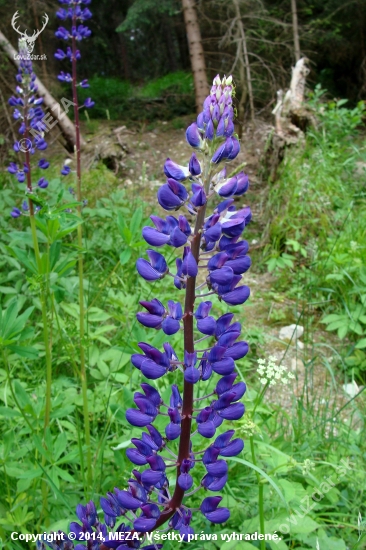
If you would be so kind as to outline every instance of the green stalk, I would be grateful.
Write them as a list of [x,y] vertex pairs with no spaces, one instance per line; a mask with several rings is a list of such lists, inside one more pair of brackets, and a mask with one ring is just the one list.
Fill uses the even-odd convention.
[[[264,486],[261,480],[260,474],[257,471],[256,474],[258,486],[258,498],[259,512],[260,534],[265,534],[265,529],[264,506]],[[250,444],[252,457],[252,461],[255,466],[257,466],[256,458],[255,454],[254,439],[252,435],[250,438]],[[266,545],[264,540],[260,540],[260,550],[266,550]]]
[[[87,481],[90,490],[92,485],[92,464],[91,449],[90,426],[88,407],[87,388],[87,379],[85,361],[85,350],[84,346],[85,326],[85,312],[83,279],[84,271],[82,247],[83,246],[82,237],[82,225],[80,224],[77,229],[78,243],[79,250],[78,259],[79,289],[79,308],[80,354],[80,375],[82,388],[83,408],[84,423],[85,441],[87,449],[86,455],[87,461]],[[74,108],[75,132],[76,175],[77,181],[77,199],[80,204],[78,206],[78,214],[81,219],[82,215],[81,203],[82,199],[81,188],[81,154],[80,131],[79,108],[77,90],[76,45],[76,39],[73,35],[72,40],[72,88]],[[76,27],[76,16],[74,14],[72,24]]]

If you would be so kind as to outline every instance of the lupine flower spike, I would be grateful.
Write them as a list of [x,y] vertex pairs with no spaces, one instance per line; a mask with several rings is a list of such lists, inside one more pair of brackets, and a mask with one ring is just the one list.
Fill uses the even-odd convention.
[[[230,510],[220,505],[222,498],[219,493],[228,481],[228,464],[226,458],[239,455],[245,443],[236,437],[233,429],[225,429],[222,424],[240,419],[244,413],[243,396],[247,386],[237,379],[236,362],[248,353],[248,344],[241,339],[241,327],[230,312],[215,318],[214,304],[202,296],[214,295],[229,305],[241,305],[249,298],[249,288],[242,283],[243,275],[249,268],[248,243],[240,237],[251,216],[249,207],[235,208],[234,200],[248,189],[248,178],[242,171],[228,179],[225,163],[238,155],[240,145],[234,134],[232,99],[233,88],[231,77],[221,79],[217,76],[196,122],[190,125],[186,132],[187,142],[194,150],[187,166],[181,166],[168,158],[163,168],[167,179],[157,193],[158,203],[170,213],[166,218],[150,216],[154,227],[144,227],[142,234],[149,246],[147,257],[137,260],[137,271],[146,281],[157,281],[164,278],[179,290],[177,297],[164,304],[157,297],[141,303],[141,310],[137,315],[138,321],[151,330],[161,330],[168,335],[184,330],[184,355],[179,357],[167,341],[160,350],[145,342],[139,342],[140,353],[132,355],[132,363],[149,382],[141,382],[141,390],[134,394],[135,407],[126,411],[126,418],[133,427],[144,428],[140,438],[132,438],[133,447],[127,450],[127,456],[134,466],[126,489],[116,488],[101,499],[100,505],[104,513],[104,523],[100,523],[93,502],[77,508],[79,522],[71,524],[71,529],[80,540],[82,533],[96,533],[86,546],[89,550],[115,548],[121,550],[132,548],[156,549],[162,546],[149,543],[149,533],[163,525],[178,532],[185,541],[194,539],[194,530],[191,523],[196,512],[212,523],[224,523],[230,518]],[[152,381],[167,376],[172,382],[169,402],[165,403]],[[176,269],[171,268],[161,252],[154,250],[166,244],[181,251],[176,261]],[[200,490],[207,492],[192,509],[189,498],[193,492],[196,504]],[[167,420],[163,432],[154,426],[156,418]],[[202,349],[198,341],[207,338],[211,342]],[[173,215],[175,211],[184,208],[190,214]],[[175,483],[171,483],[171,466],[175,471]],[[99,534],[106,540],[97,543]],[[86,547],[76,544],[75,549],[80,550]],[[207,286],[207,292],[198,290],[203,286]],[[116,533],[122,542],[116,543]],[[37,546],[45,550],[44,542]]]
[[[34,196],[40,189],[48,188],[48,182],[45,177],[41,177],[36,184],[32,183],[31,170],[31,157],[37,150],[42,152],[48,147],[44,138],[47,127],[44,120],[45,115],[41,107],[43,99],[36,96],[38,88],[35,82],[36,78],[28,52],[25,40],[19,40],[19,57],[20,61],[19,68],[16,78],[17,84],[14,95],[8,100],[9,106],[14,107],[13,118],[20,123],[19,129],[20,139],[14,143],[13,150],[24,158],[19,163],[11,162],[8,168],[8,172],[16,177],[17,181],[26,185],[26,194]],[[14,219],[22,215],[32,215],[39,210],[39,205],[34,208],[33,201],[29,199],[24,201],[20,208],[14,207],[10,214]],[[37,162],[40,169],[45,170],[50,166],[46,159],[42,158]]]

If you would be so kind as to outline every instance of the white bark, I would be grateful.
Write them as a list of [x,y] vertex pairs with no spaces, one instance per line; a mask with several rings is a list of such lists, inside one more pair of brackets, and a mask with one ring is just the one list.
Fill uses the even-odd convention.
[[293,34],[294,42],[295,58],[296,62],[299,61],[300,57],[300,48],[299,35],[298,26],[297,9],[296,0],[291,0],[292,19],[293,25]]

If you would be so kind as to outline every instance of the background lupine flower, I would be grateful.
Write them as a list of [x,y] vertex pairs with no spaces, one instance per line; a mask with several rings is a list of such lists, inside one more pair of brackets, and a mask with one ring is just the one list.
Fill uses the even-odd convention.
[[[16,76],[17,85],[15,89],[15,93],[8,101],[10,106],[15,107],[13,113],[13,118],[19,121],[20,125],[18,131],[21,137],[20,140],[15,142],[13,147],[14,151],[23,157],[25,160],[19,163],[11,162],[8,168],[8,172],[16,177],[19,183],[26,183],[27,192],[31,195],[35,191],[32,185],[30,156],[35,154],[36,150],[44,150],[48,147],[44,137],[44,132],[48,130],[44,122],[45,114],[40,106],[43,102],[43,98],[38,98],[36,94],[38,88],[35,82],[36,78],[25,42],[21,39],[19,42],[19,56],[20,62],[18,72]],[[27,208],[22,205],[23,214],[28,212],[32,216],[39,208],[34,209],[32,201],[29,200]],[[40,178],[37,184],[38,189],[44,189],[48,187],[48,181],[44,178]],[[43,158],[38,161],[38,167],[44,170],[48,168],[50,163]],[[11,213],[12,218],[18,218],[22,213],[17,207],[14,207]]]
[[[79,537],[82,532],[106,533],[123,517],[116,531],[136,535],[134,542],[119,545],[107,534],[103,543],[87,541],[87,548],[91,550],[110,548],[160,548],[160,544],[143,546],[145,534],[168,522],[170,528],[179,531],[186,541],[194,531],[191,522],[197,509],[211,523],[224,523],[230,516],[230,510],[219,505],[223,497],[216,495],[209,496],[200,501],[199,508],[192,509],[185,496],[202,488],[213,493],[221,491],[228,480],[228,465],[225,459],[240,454],[244,445],[242,439],[234,437],[234,430],[224,430],[223,423],[240,419],[244,413],[243,396],[247,386],[241,381],[237,382],[236,362],[248,353],[248,344],[241,339],[241,327],[230,312],[215,318],[212,301],[199,299],[214,294],[228,304],[243,304],[249,297],[249,288],[241,283],[244,274],[250,266],[247,242],[239,239],[251,216],[249,207],[236,210],[233,197],[243,195],[249,186],[248,177],[242,172],[228,179],[224,168],[220,164],[237,156],[240,145],[234,134],[231,77],[221,79],[217,76],[201,113],[186,132],[187,141],[195,150],[186,168],[168,158],[163,169],[167,179],[157,193],[158,202],[167,212],[185,207],[194,219],[192,228],[185,216],[150,217],[156,228],[144,227],[143,236],[150,246],[160,247],[166,244],[182,251],[176,262],[176,273],[172,273],[163,254],[151,249],[147,250],[148,259],[139,258],[136,265],[138,273],[147,281],[156,281],[170,275],[176,288],[184,293],[184,310],[177,299],[164,304],[156,297],[139,302],[145,311],[137,312],[137,319],[145,327],[164,331],[167,335],[176,333],[182,325],[184,330],[184,355],[179,358],[170,344],[165,341],[162,351],[145,342],[138,343],[142,353],[134,353],[131,358],[132,363],[149,381],[169,376],[173,381],[169,403],[165,403],[155,386],[144,381],[134,396],[135,407],[126,410],[126,418],[132,426],[144,428],[140,438],[132,438],[133,447],[127,450],[127,456],[133,464],[143,470],[133,470],[125,490],[116,488],[100,501],[105,523],[100,523],[93,502],[78,507],[77,514],[81,524],[74,522],[72,529]],[[176,482],[172,495],[169,489],[169,471],[174,465]],[[157,418],[167,420],[161,433],[153,424]],[[198,385],[203,386],[198,402],[194,404],[194,392]],[[196,488],[192,474],[193,467],[201,478]],[[200,267],[205,281],[197,286],[196,280]],[[59,29],[60,37],[66,37],[66,29]],[[202,339],[208,341],[202,350],[199,343]],[[201,294],[199,289],[205,286],[208,291]],[[68,18],[63,9],[62,18]],[[82,36],[84,31],[75,30]]]
[[[72,46],[65,46],[58,48],[55,54],[56,59],[75,63],[82,58],[80,52],[77,48],[77,43],[91,35],[90,29],[86,26],[82,24],[93,16],[88,7],[83,7],[83,3],[86,6],[90,4],[90,0],[58,0],[64,6],[56,12],[56,16],[63,21],[70,22],[72,28],[68,29],[62,26],[55,32],[55,36],[62,41],[70,41]],[[57,78],[63,82],[73,83],[73,78],[70,72],[61,71]],[[85,108],[90,108],[95,104],[91,98],[87,98],[84,103]],[[79,86],[85,88],[89,87],[88,81],[84,79],[76,84]],[[60,172],[65,175],[64,172]]]

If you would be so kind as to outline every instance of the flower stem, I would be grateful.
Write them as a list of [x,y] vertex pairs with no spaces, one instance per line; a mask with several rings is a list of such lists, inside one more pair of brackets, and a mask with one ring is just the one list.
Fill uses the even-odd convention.
[[[79,251],[78,256],[79,296],[79,335],[80,341],[80,374],[82,390],[84,425],[85,441],[86,446],[87,476],[88,487],[90,491],[92,483],[92,468],[91,451],[90,428],[87,392],[87,379],[85,361],[85,350],[84,346],[85,326],[84,282],[83,280],[84,274],[84,269],[82,247],[83,247],[82,234],[82,223],[77,228],[77,235]],[[79,217],[82,218],[82,214],[81,203],[82,199],[81,192],[81,156],[80,131],[79,108],[77,90],[76,45],[76,39],[74,35],[72,38],[72,88],[74,108],[75,134],[76,176],[77,199],[79,203],[77,208]],[[75,28],[77,24],[75,12],[72,23]]]
[[[178,478],[180,474],[180,465],[184,459],[188,459],[190,455],[190,448],[192,420],[194,391],[193,391],[194,385],[184,380],[181,431],[178,454],[177,465],[177,480],[173,496],[166,506],[166,510],[162,512],[153,529],[156,529],[167,521],[176,511],[181,505],[186,492],[178,485]],[[194,328],[193,317],[195,299],[196,277],[189,277],[187,281],[186,289],[183,321],[184,331],[184,350],[190,353],[194,353]],[[191,243],[191,251],[198,265],[202,229],[205,217],[206,205],[204,205],[197,214],[193,237]],[[207,156],[205,159],[205,166],[206,186],[209,186],[209,179],[210,175],[209,170],[210,164]]]
[[[259,514],[260,530],[260,534],[265,534],[265,529],[264,506],[264,486],[262,482],[261,484],[261,480],[260,473],[256,472],[257,481],[258,485],[258,496]],[[253,465],[257,466],[256,458],[255,454],[254,439],[252,435],[250,438],[250,443]],[[266,545],[264,540],[261,540],[260,545],[261,550],[266,550]]]
[[[48,287],[48,269],[43,269],[43,263],[40,255],[38,239],[36,231],[36,226],[33,203],[31,199],[29,199],[30,224],[34,251],[39,276],[42,277],[40,298],[42,314],[43,336],[45,349],[46,367],[46,398],[45,407],[44,430],[45,432],[50,422],[51,400],[52,376],[52,361],[51,346],[48,329],[47,311]],[[29,191],[32,191],[31,179],[31,169],[30,165],[29,150],[26,153],[26,164],[28,168],[27,177],[27,187]],[[44,270],[47,280],[43,281]]]

